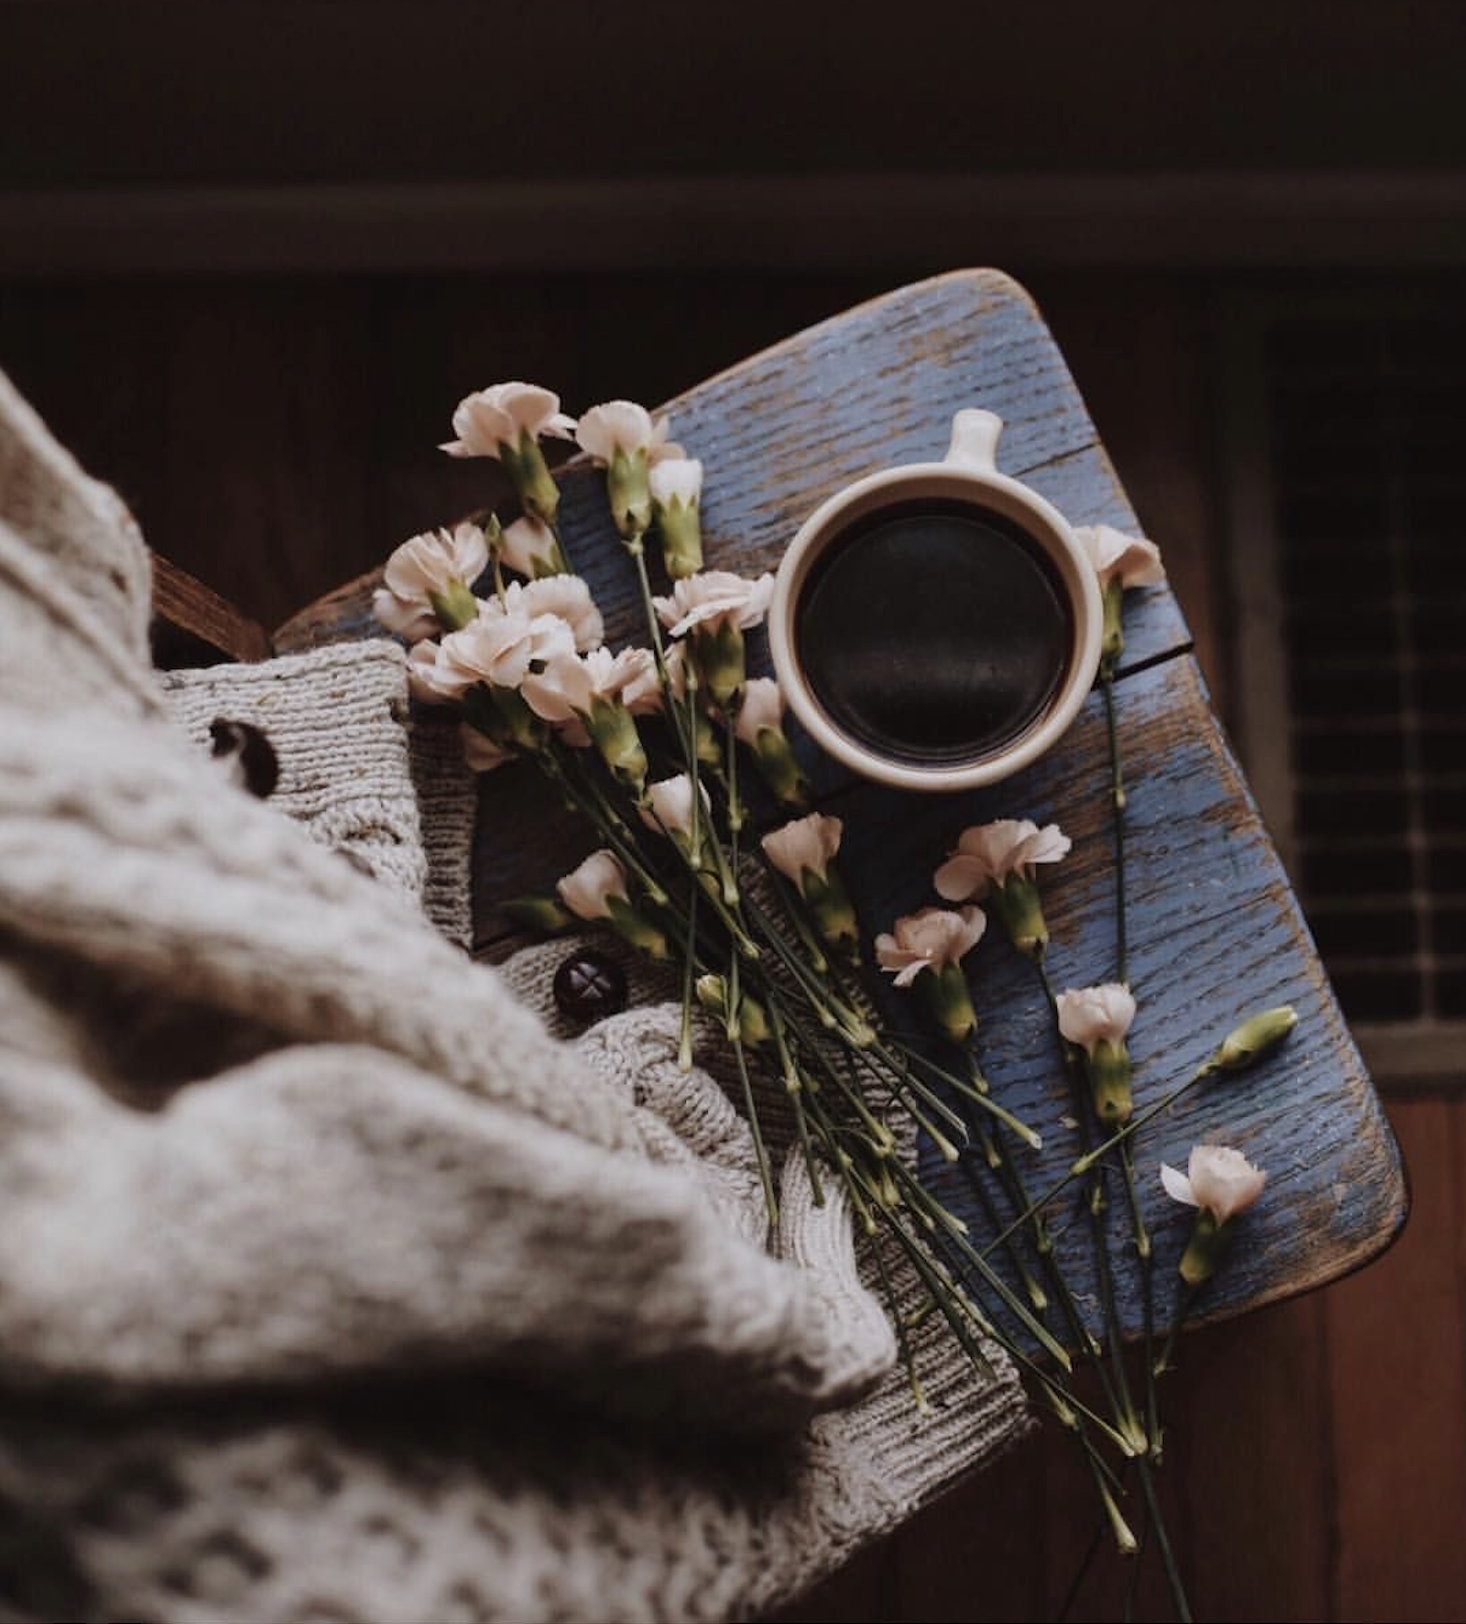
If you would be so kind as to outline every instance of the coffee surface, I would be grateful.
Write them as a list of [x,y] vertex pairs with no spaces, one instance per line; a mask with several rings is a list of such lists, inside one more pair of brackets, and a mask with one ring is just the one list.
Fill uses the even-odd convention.
[[1037,542],[1004,516],[955,501],[923,501],[889,508],[856,522],[827,545],[802,587],[795,614],[799,656],[812,691],[836,728],[878,755],[914,766],[948,766],[981,760],[1015,742],[1045,715],[1066,673],[1072,642],[1071,611],[1057,571]]

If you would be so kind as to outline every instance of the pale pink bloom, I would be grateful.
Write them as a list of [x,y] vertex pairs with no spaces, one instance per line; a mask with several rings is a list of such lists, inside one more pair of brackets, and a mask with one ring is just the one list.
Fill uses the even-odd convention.
[[570,911],[583,920],[592,921],[611,917],[606,899],[614,898],[630,903],[625,870],[615,855],[607,848],[590,854],[574,871],[558,880],[556,888],[561,899]]
[[373,594],[373,613],[382,624],[402,637],[415,638],[433,635],[440,627],[430,598],[444,595],[454,582],[470,587],[488,565],[488,550],[483,531],[476,525],[465,521],[450,531],[444,528],[416,535],[394,550],[384,570],[385,585]]
[[653,499],[660,507],[667,507],[675,503],[688,507],[699,503],[704,473],[702,461],[678,456],[663,456],[653,462],[649,475],[649,485]]
[[1264,1188],[1266,1173],[1253,1165],[1236,1149],[1209,1145],[1198,1145],[1192,1149],[1186,1175],[1163,1163],[1160,1170],[1162,1183],[1167,1193],[1178,1202],[1208,1211],[1220,1226],[1255,1203]]
[[909,986],[923,969],[938,972],[963,958],[983,936],[986,923],[985,914],[974,905],[956,911],[930,907],[896,920],[893,934],[881,934],[875,940],[876,959],[881,968],[894,974],[895,986]]
[[815,812],[789,822],[764,836],[761,843],[764,851],[775,868],[802,890],[804,871],[811,871],[820,882],[825,880],[828,865],[838,852],[843,834],[842,819]]
[[478,682],[506,688],[518,688],[529,673],[532,662],[551,660],[558,655],[574,658],[573,634],[567,623],[555,615],[545,614],[532,617],[526,613],[507,614],[496,600],[489,601],[472,624],[445,637],[439,647],[435,679],[440,689],[457,698]]
[[477,729],[462,723],[461,732],[464,762],[472,772],[481,773],[492,771],[515,759],[513,752],[503,749]]
[[[691,829],[693,800],[691,779],[684,773],[652,784],[647,789],[648,808],[641,809],[642,820],[650,828],[672,834],[689,834]],[[699,785],[703,805],[706,810],[710,805],[706,789]]]
[[1058,1022],[1061,1033],[1068,1041],[1081,1047],[1092,1057],[1100,1041],[1116,1044],[1123,1040],[1131,1027],[1136,1011],[1136,1003],[1127,986],[1117,983],[1066,991],[1057,998]]
[[407,671],[409,691],[412,697],[424,703],[439,704],[453,701],[461,697],[467,687],[439,672],[440,645],[435,641],[425,639],[415,644],[409,651],[407,659]]
[[547,660],[543,670],[525,675],[521,687],[523,696],[532,710],[544,720],[557,724],[589,716],[594,701],[618,702],[625,687],[644,678],[647,650],[629,649],[613,656],[604,646],[583,655],[560,651]]
[[[523,583],[513,581],[506,587],[501,607],[503,612],[510,615],[520,614],[535,618],[544,615],[553,615],[565,622],[571,633],[577,651],[584,653],[599,647],[604,637],[603,619],[583,578],[572,575],[557,575]],[[497,600],[487,600],[490,613]]]
[[781,727],[784,710],[784,700],[777,681],[771,678],[757,678],[746,681],[735,723],[735,733],[740,741],[752,747],[756,744],[759,732],[766,728],[777,729]]
[[581,447],[600,465],[609,465],[618,451],[630,456],[640,452],[649,454],[654,444],[665,440],[666,426],[663,420],[660,436],[650,414],[642,405],[626,400],[615,400],[592,407],[582,415],[576,429],[576,438]]
[[650,649],[635,648],[622,651],[634,674],[624,681],[620,690],[621,701],[632,715],[656,714],[663,709],[664,697],[654,655]]
[[499,459],[505,446],[516,452],[525,433],[536,439],[545,435],[567,440],[573,436],[575,421],[560,411],[559,396],[541,387],[517,381],[498,384],[466,396],[454,412],[453,429],[458,438],[439,447],[455,457],[487,456]]
[[982,898],[992,884],[1003,884],[1012,874],[1031,881],[1035,864],[1057,862],[1070,851],[1072,843],[1054,823],[1040,828],[1031,821],[1004,819],[963,830],[956,849],[934,875],[934,888],[948,902]]
[[1118,578],[1123,588],[1154,584],[1165,578],[1159,548],[1152,542],[1143,538],[1130,536],[1110,526],[1102,524],[1094,526],[1077,526],[1073,534],[1093,564],[1102,592],[1114,578]]
[[705,571],[675,582],[671,597],[655,598],[654,605],[659,618],[676,638],[694,628],[711,633],[730,623],[740,630],[751,629],[763,621],[772,598],[775,584],[773,575],[767,573],[755,580],[749,580],[727,571]]
[[652,440],[648,448],[648,459],[650,468],[654,469],[663,462],[689,460],[682,446],[668,438],[669,430],[669,421],[665,416],[653,420]]
[[552,530],[544,521],[533,515],[525,515],[502,529],[500,543],[500,554],[506,567],[528,577],[536,576],[537,566],[559,562],[558,544]]

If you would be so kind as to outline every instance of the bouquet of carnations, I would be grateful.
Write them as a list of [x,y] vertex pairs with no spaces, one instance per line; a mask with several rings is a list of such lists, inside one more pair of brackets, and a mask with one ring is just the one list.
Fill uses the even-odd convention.
[[[1288,1007],[1260,1012],[1224,1038],[1203,1067],[1137,1112],[1125,1038],[1138,1009],[1125,970],[1123,777],[1113,695],[1126,587],[1160,578],[1156,547],[1103,526],[1077,530],[1096,567],[1107,613],[1100,676],[1109,727],[1116,862],[1117,973],[1110,983],[1057,993],[1050,980],[1040,881],[1071,849],[1058,825],[1006,819],[966,829],[932,876],[938,903],[895,921],[871,943],[875,967],[924,1000],[929,1030],[914,1038],[880,1016],[891,998],[871,982],[865,937],[838,865],[842,820],[810,807],[810,786],[785,729],[778,683],[749,673],[747,637],[763,620],[774,582],[703,568],[699,512],[704,466],[668,438],[668,423],[628,400],[595,406],[573,422],[548,389],[508,382],[466,397],[454,415],[450,455],[498,459],[516,491],[522,513],[507,525],[492,516],[413,537],[394,553],[373,606],[382,624],[410,641],[409,676],[417,700],[458,709],[468,762],[484,772],[521,760],[543,775],[582,817],[594,848],[547,894],[505,904],[519,923],[552,932],[581,921],[609,928],[677,978],[682,1011],[679,1064],[693,1066],[696,1009],[708,1010],[733,1060],[772,1219],[777,1179],[759,1105],[772,1083],[817,1200],[836,1181],[862,1229],[899,1249],[959,1344],[980,1364],[990,1341],[1029,1372],[1032,1393],[1077,1440],[1120,1552],[1159,1549],[1181,1617],[1188,1611],[1153,1487],[1163,1448],[1156,1389],[1190,1300],[1216,1269],[1238,1217],[1261,1193],[1265,1176],[1233,1149],[1196,1146],[1186,1175],[1163,1167],[1165,1190],[1196,1209],[1170,1334],[1157,1352],[1152,1248],[1137,1193],[1133,1137],[1143,1125],[1205,1079],[1252,1065],[1284,1039],[1296,1019]],[[997,1100],[983,1069],[977,1019],[963,963],[991,916],[1032,967],[1053,1015],[1056,1063],[1070,1086],[1078,1152],[1062,1178],[1034,1196],[1024,1163],[1040,1135]],[[559,494],[540,442],[572,437],[605,472],[606,497],[645,611],[646,643],[611,651],[589,586],[575,571],[558,524]],[[1106,1196],[1112,1179],[1121,1183],[1146,1307],[1140,1382],[1122,1357]],[[906,1113],[946,1163],[963,1163],[993,1234],[981,1244],[898,1151],[897,1114]],[[1051,1226],[1065,1201],[1077,1201],[1092,1229],[1104,1335],[1091,1331],[1056,1259]],[[916,1405],[924,1403],[904,1310],[884,1282]],[[1070,1381],[1077,1364],[1094,1369],[1100,1401],[1082,1402]],[[1145,1521],[1138,1538],[1125,1504],[1132,1475],[1140,1483]],[[647,545],[655,542],[669,590],[653,593]]]

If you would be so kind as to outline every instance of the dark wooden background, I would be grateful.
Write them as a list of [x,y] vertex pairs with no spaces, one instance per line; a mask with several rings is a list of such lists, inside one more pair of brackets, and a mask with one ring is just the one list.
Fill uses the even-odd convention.
[[[449,0],[244,0],[231,6],[0,1],[0,361],[92,470],[120,486],[153,544],[268,625],[382,557],[404,535],[481,501],[483,469],[436,453],[459,395],[502,376],[554,382],[575,408],[620,392],[652,401],[859,299],[931,271],[991,262],[1020,276],[1042,305],[1148,531],[1160,541],[1224,714],[1230,677],[1215,434],[1217,301],[1238,290],[1418,284],[1466,294],[1466,8],[1440,0],[1237,2],[1221,12],[1134,0],[1089,9],[936,5],[688,8],[570,1],[553,15]],[[1167,1404],[1177,1430],[1164,1478],[1198,1617],[1217,1619],[1462,1619],[1466,1600],[1466,1100],[1439,1089],[1391,1095],[1387,1106],[1414,1184],[1415,1216],[1391,1254],[1350,1281],[1187,1340]],[[812,1620],[1039,1619],[1056,1614],[1094,1528],[1089,1487],[1062,1439],[1031,1442],[855,1564],[794,1615]],[[1071,1611],[1076,1619],[1119,1616],[1124,1576],[1103,1560]],[[1146,1573],[1139,1615],[1165,1615],[1157,1572]]]

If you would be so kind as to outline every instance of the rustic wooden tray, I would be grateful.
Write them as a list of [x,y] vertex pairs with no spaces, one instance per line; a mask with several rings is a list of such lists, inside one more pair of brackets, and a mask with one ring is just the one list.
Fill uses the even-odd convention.
[[[1203,1085],[1141,1132],[1136,1153],[1158,1254],[1162,1324],[1189,1218],[1160,1192],[1158,1161],[1183,1163],[1193,1141],[1236,1145],[1269,1171],[1268,1190],[1194,1317],[1223,1317],[1320,1285],[1377,1256],[1401,1228],[1409,1205],[1398,1152],[1281,866],[1206,695],[1183,617],[1165,585],[1130,595],[1126,612],[1127,650],[1117,693],[1127,767],[1131,982],[1141,1006],[1131,1041],[1140,1107],[1187,1076],[1242,1015],[1290,1001],[1302,1018],[1286,1048],[1252,1073]],[[708,465],[702,517],[709,564],[748,573],[773,567],[801,521],[827,494],[877,467],[941,457],[954,410],[983,405],[1006,419],[998,464],[1046,495],[1073,521],[1139,528],[1058,348],[1025,291],[999,272],[971,270],[906,287],[799,334],[666,403],[674,437]],[[988,790],[941,798],[908,795],[855,781],[802,742],[822,805],[847,819],[845,869],[869,930],[931,899],[929,873],[965,825],[1004,815],[1058,821],[1075,840],[1073,854],[1046,880],[1053,978],[1062,987],[1109,980],[1115,972],[1105,724],[1094,697],[1060,748],[1027,772]],[[1025,1170],[1031,1189],[1047,1188],[1078,1151],[1046,1007],[1033,976],[993,931],[970,961],[987,1067],[1005,1104],[1043,1131],[1046,1145]],[[588,849],[587,838],[529,771],[511,769],[483,779],[473,871],[478,948],[492,957],[510,941],[495,900],[546,885]],[[600,475],[573,463],[562,472],[565,533],[577,567],[590,581],[614,641],[641,633],[631,571],[607,516]],[[276,636],[280,652],[380,633],[369,613],[373,576],[352,583],[293,618]],[[928,1170],[980,1239],[989,1228],[964,1179],[927,1154]],[[1058,1240],[1071,1279],[1090,1280],[1088,1231],[1071,1222]],[[1117,1274],[1126,1331],[1139,1333],[1138,1271],[1123,1264]]]

